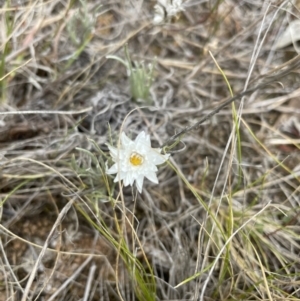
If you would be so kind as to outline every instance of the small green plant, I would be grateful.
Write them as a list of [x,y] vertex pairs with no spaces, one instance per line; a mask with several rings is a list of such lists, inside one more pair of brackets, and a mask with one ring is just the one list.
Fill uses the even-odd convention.
[[109,59],[114,59],[122,63],[126,68],[130,83],[130,90],[132,98],[136,101],[139,102],[149,103],[149,93],[153,80],[153,74],[155,66],[155,60],[147,66],[145,64],[142,60],[141,62],[134,61],[134,63],[131,61],[127,45],[126,44],[124,48],[125,56],[125,60],[117,56],[110,55],[105,57]]
[[93,34],[96,21],[96,14],[98,11],[100,6],[96,7],[93,11],[93,13],[91,13],[87,5],[88,2],[84,0],[79,0],[81,6],[76,13],[72,16],[70,20],[67,24],[67,30],[70,38],[73,44],[78,48],[68,61],[66,68],[70,67],[73,63],[80,55],[93,38]]

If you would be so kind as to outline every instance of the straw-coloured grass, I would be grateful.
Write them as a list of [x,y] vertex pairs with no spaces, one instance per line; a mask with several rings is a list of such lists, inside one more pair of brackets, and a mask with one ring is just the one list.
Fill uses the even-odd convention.
[[[185,1],[177,16],[169,16],[165,23],[153,25],[155,1],[92,1],[80,0],[18,1],[4,1],[0,10],[1,46],[0,71],[0,170],[0,229],[0,301],[9,300],[123,300],[299,300],[300,247],[299,242],[300,168],[299,142],[300,136],[299,109],[299,47],[297,39],[287,43],[285,30],[299,18],[299,1]],[[122,130],[133,140],[142,130],[150,134],[152,146],[171,154],[169,161],[158,168],[158,185],[145,180],[142,193],[138,193],[135,186],[124,187],[106,174],[107,166],[112,163],[107,144],[116,146]]]

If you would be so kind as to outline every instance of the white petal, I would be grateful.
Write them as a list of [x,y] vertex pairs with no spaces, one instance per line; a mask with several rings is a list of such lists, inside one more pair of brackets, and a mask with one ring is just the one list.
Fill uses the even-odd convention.
[[127,137],[125,133],[123,132],[122,131],[121,137],[121,141],[122,147],[126,148],[127,146],[133,143],[133,141]]
[[151,143],[150,136],[146,134],[144,133],[146,132],[141,132],[136,138],[134,144],[135,142],[136,151],[142,154],[146,154],[151,148]]
[[156,163],[156,165],[161,164],[165,162],[169,159],[170,155],[171,154],[166,154],[162,155],[161,153],[160,158],[160,160],[164,161],[161,163]]
[[129,185],[130,183],[130,178],[128,174],[127,174],[125,178],[124,177],[123,182],[125,187]]
[[145,143],[147,147],[151,148],[151,144],[150,135],[146,135],[145,139]]
[[136,181],[136,185],[139,192],[140,194],[142,191],[142,189],[144,177],[142,176],[141,176],[137,178]]
[[118,180],[124,180],[122,179],[126,178],[127,174],[126,172],[122,171],[120,171],[118,175]]
[[114,179],[114,183],[121,181],[120,180],[119,175],[118,173]]
[[134,182],[134,181],[136,178],[136,177],[133,172],[130,172],[129,175],[130,185],[132,186]]
[[167,155],[160,154],[161,149],[153,149],[152,148],[151,153],[149,153],[147,158],[148,158],[150,162],[156,165],[159,165],[163,163],[169,159],[170,154],[165,154]]
[[113,159],[116,159],[118,156],[118,149],[108,144],[106,144],[108,147],[110,151],[110,153]]
[[135,140],[135,143],[142,142],[140,143],[145,143],[146,137],[146,135],[144,131],[140,132],[142,133],[139,133]]
[[158,180],[155,172],[150,172],[144,175],[151,181],[156,184],[158,184]]
[[116,174],[118,172],[118,168],[117,164],[112,165],[107,171],[106,169],[106,174]]
[[[158,170],[158,169],[155,164],[150,163],[145,166],[145,171],[150,172],[157,172]],[[145,173],[146,175],[146,172]]]
[[127,172],[126,175],[123,180],[124,184],[124,186],[133,185],[135,178],[134,174],[131,172]]

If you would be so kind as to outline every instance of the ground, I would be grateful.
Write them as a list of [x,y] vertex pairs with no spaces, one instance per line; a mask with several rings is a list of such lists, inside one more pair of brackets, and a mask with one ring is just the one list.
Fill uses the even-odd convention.
[[[7,0],[1,4],[0,117],[0,194],[1,198],[0,215],[0,301],[9,300],[90,300],[299,300],[300,262],[299,228],[300,138],[299,68],[300,64],[298,34],[300,15],[300,1],[237,1],[231,0],[183,1],[147,1]],[[151,146],[171,155],[169,160],[158,167],[158,185],[145,178],[142,193],[138,192],[135,185],[124,187],[105,172],[113,163],[107,143],[118,147],[119,136],[123,130],[132,141],[142,130],[151,136]],[[161,23],[153,23],[154,15],[162,13]]]

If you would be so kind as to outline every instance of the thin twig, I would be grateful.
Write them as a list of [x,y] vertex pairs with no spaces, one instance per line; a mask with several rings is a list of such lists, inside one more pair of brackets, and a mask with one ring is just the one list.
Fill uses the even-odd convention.
[[86,108],[81,110],[68,111],[50,110],[36,110],[20,111],[16,111],[0,112],[0,115],[13,115],[38,114],[48,114],[67,115],[72,115],[85,113],[90,111],[94,108],[91,107]]

